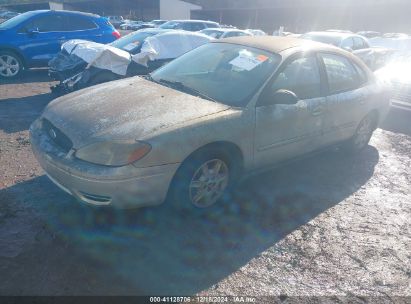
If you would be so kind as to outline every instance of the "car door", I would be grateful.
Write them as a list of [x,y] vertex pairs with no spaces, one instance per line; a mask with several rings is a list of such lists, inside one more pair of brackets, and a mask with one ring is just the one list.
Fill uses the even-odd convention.
[[259,107],[260,101],[257,103],[256,112],[255,143],[255,163],[257,168],[316,150],[323,145],[322,132],[326,98],[324,96],[323,76],[319,68],[318,59],[313,53],[309,55],[300,55],[284,64],[272,81],[265,88],[261,98],[266,98],[273,95],[272,93],[280,90],[287,90],[296,94],[299,100],[296,104],[279,104],[273,99],[273,104]]
[[319,57],[324,68],[327,81],[327,112],[324,123],[324,139],[329,144],[349,138],[353,133],[358,123],[366,114],[372,93],[369,86],[367,86],[367,74],[357,65],[345,56],[329,53],[320,53]]
[[64,20],[62,14],[49,14],[36,17],[19,29],[19,34],[24,41],[25,52],[33,66],[43,66],[60,51],[61,42],[64,41]]

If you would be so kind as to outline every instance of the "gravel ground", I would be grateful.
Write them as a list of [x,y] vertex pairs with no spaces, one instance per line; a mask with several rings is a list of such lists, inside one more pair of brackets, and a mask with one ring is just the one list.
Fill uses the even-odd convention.
[[18,82],[0,83],[0,295],[214,295],[283,296],[322,296],[353,297],[362,303],[370,295],[389,301],[406,301],[405,296],[411,297],[411,114],[393,110],[381,129],[377,130],[369,146],[359,155],[349,156],[337,151],[329,151],[251,178],[243,183],[229,205],[204,217],[178,215],[163,206],[126,212],[92,208],[79,204],[49,181],[33,157],[28,139],[28,127],[52,98],[49,92],[50,83],[45,70],[30,71]]

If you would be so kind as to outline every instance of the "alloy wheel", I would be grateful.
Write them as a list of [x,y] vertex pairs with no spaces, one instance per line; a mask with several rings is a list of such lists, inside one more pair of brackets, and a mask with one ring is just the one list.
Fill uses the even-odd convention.
[[8,55],[0,55],[0,75],[4,77],[11,77],[15,76],[19,73],[20,69],[20,64],[18,60],[14,56]]
[[362,148],[367,145],[370,139],[371,135],[373,131],[373,122],[372,118],[368,115],[361,123],[357,130],[356,135],[354,139],[354,145],[358,148]]
[[225,162],[219,159],[213,159],[204,163],[197,169],[192,178],[189,187],[189,197],[192,204],[199,208],[206,208],[216,203],[223,195],[229,183],[229,169]]

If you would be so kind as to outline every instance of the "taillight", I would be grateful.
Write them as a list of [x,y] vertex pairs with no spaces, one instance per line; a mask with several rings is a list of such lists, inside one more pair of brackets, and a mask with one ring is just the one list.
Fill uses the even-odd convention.
[[112,35],[117,39],[119,39],[121,36],[121,34],[116,30],[112,32]]

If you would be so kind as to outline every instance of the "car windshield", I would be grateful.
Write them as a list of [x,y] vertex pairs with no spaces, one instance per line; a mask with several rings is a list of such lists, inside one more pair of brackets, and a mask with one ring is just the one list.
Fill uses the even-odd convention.
[[343,38],[329,35],[311,34],[305,34],[307,35],[303,35],[302,38],[305,39],[332,45],[336,46],[340,46],[342,39]]
[[258,49],[239,45],[224,43],[210,43],[202,46],[180,57],[158,70],[151,74],[151,79],[156,82],[164,84],[188,93],[197,92],[196,95],[217,101],[227,105],[238,107],[242,107],[246,106],[250,99],[263,84],[268,77],[274,72],[281,60],[281,56]]
[[137,51],[141,48],[141,46],[146,38],[153,36],[157,34],[157,32],[143,32],[138,31],[129,34],[111,43],[111,45],[115,47],[126,51],[131,53],[135,53]]
[[33,14],[32,12],[28,12],[16,16],[0,24],[0,29],[9,29],[14,27],[25,21],[30,18]]

